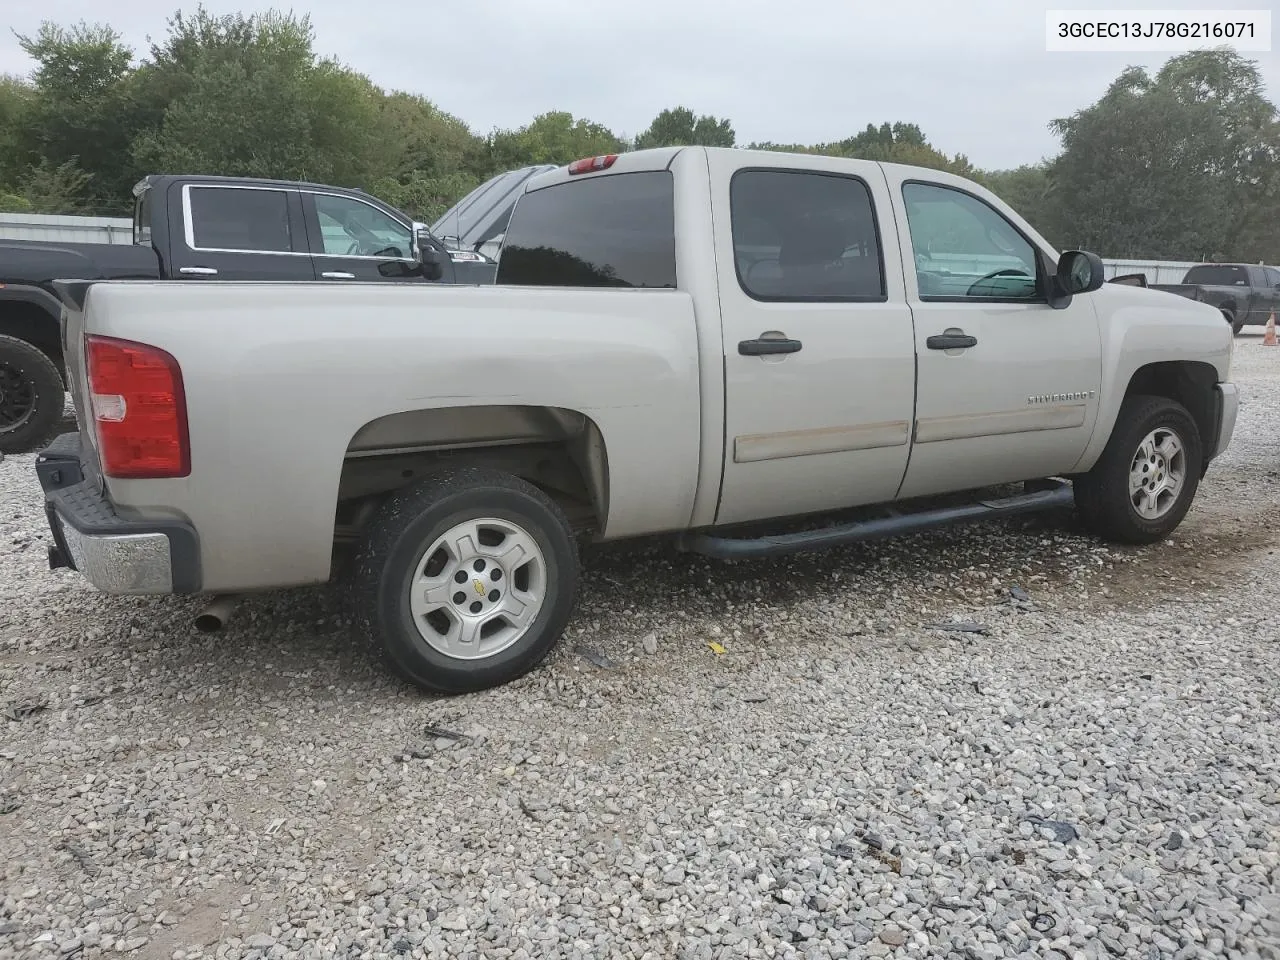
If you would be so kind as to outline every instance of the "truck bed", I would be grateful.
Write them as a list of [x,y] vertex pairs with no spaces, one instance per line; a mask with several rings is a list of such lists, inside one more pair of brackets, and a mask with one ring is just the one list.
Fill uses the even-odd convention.
[[109,279],[158,279],[161,275],[159,257],[150,246],[89,243],[62,243],[54,241],[9,241],[0,241],[0,283],[39,285],[58,278]]

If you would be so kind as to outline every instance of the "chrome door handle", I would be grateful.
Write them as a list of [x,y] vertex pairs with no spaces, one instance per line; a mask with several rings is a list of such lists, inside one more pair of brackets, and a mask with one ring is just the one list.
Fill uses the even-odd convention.
[[355,279],[355,274],[350,272],[334,271],[328,271],[321,274],[322,278],[331,279]]
[[217,275],[219,271],[215,268],[199,266],[184,266],[179,269],[180,274],[195,275]]

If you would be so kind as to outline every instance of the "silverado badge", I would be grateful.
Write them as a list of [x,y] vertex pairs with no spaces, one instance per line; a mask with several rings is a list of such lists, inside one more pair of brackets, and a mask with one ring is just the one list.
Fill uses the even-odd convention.
[[1093,390],[1076,392],[1035,395],[1029,396],[1027,401],[1031,404],[1042,403],[1055,403],[1067,401],[1091,400],[1097,393]]

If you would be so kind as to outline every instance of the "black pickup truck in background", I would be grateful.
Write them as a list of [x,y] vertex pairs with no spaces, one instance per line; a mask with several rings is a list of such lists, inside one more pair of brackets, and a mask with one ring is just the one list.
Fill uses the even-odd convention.
[[1265,324],[1273,310],[1280,312],[1280,268],[1264,265],[1207,263],[1190,267],[1180,284],[1151,285],[1150,289],[1162,290],[1213,305],[1219,309],[1237,335],[1245,325]]
[[145,177],[135,188],[133,245],[0,240],[0,453],[26,452],[39,448],[55,430],[65,406],[64,369],[60,327],[61,306],[48,285],[54,279],[138,279],[362,282],[371,281],[491,283],[497,263],[473,251],[450,250],[424,226],[398,210],[361,191],[318,184],[239,178],[165,175]]

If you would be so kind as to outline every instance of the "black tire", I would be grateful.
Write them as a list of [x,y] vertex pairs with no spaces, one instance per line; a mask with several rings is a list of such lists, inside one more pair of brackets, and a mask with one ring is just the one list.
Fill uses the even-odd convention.
[[1245,323],[1243,319],[1237,320],[1233,312],[1225,309],[1221,311],[1225,320],[1231,327],[1234,335],[1239,335],[1242,330]]
[[0,453],[26,453],[39,449],[53,437],[65,407],[65,391],[62,379],[55,364],[36,347],[26,341],[6,335],[0,335]]
[[[396,674],[424,690],[445,695],[478,691],[507,683],[532,670],[547,656],[567,626],[576,598],[579,576],[578,547],[565,513],[539,489],[512,475],[489,469],[465,467],[443,472],[393,494],[379,507],[354,561],[352,583],[357,619],[376,651]],[[457,523],[489,517],[512,524],[531,537],[543,556],[545,597],[528,628],[507,648],[480,659],[459,659],[430,645],[410,609],[410,584],[420,568],[432,560],[425,552]],[[500,583],[486,583],[495,590],[480,600],[467,594],[467,604],[490,600]],[[457,592],[468,592],[475,579]],[[424,630],[434,629],[424,618]],[[513,574],[526,569],[518,565]]]
[[[1184,406],[1168,398],[1136,394],[1125,399],[1103,453],[1092,469],[1073,483],[1077,510],[1086,527],[1098,536],[1113,542],[1140,545],[1162,541],[1182,522],[1194,499],[1202,472],[1202,442],[1196,423]],[[1184,481],[1172,502],[1158,518],[1149,520],[1138,513],[1129,495],[1130,468],[1144,440],[1153,430],[1168,430],[1177,436],[1182,446]]]

